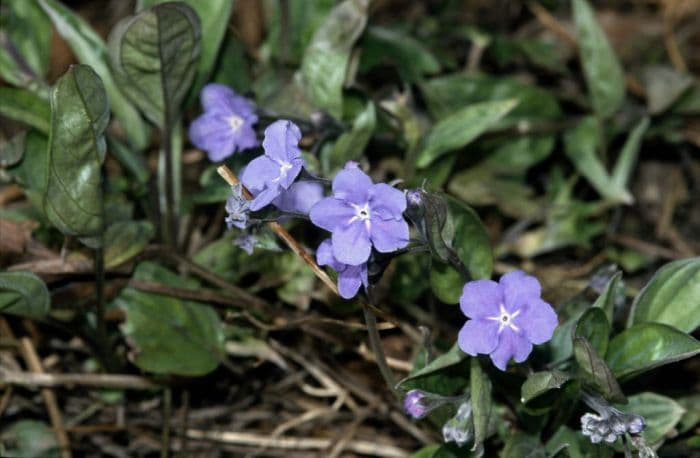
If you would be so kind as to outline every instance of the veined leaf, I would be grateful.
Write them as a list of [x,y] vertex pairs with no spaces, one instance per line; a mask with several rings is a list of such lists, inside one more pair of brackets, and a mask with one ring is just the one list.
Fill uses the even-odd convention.
[[147,118],[162,129],[166,126],[171,126],[180,114],[180,107],[193,81],[197,68],[197,61],[199,57],[201,32],[198,16],[192,8],[183,3],[170,2],[157,5],[119,23],[112,31],[109,41],[109,50],[121,90],[128,95],[132,102],[141,109]]
[[[3,8],[3,13],[0,18],[0,22],[3,30],[0,34],[8,34],[0,41],[9,40],[18,52],[19,56],[36,79],[41,79],[47,74],[50,58],[51,36],[51,27],[49,19],[35,1],[17,0],[7,0]],[[6,47],[0,44],[0,48]]]
[[[222,325],[216,312],[208,305],[152,293],[147,293],[131,288],[126,288],[115,301],[115,305],[125,310],[127,318],[121,329],[133,346],[133,362],[143,370],[160,374],[171,374],[187,376],[196,376],[203,375],[215,369],[224,355],[224,337]],[[133,277],[137,280],[156,282],[172,286],[197,288],[195,283],[184,281],[181,277],[154,263],[144,262],[137,267]]]
[[481,367],[478,358],[471,358],[470,384],[471,392],[471,398],[474,420],[474,444],[471,450],[476,452],[477,457],[483,454],[483,443],[488,435],[488,427],[492,409],[491,390],[491,382]]
[[4,272],[0,273],[0,313],[8,313],[25,317],[34,318],[42,318],[49,312],[50,304],[50,295],[45,283],[37,276],[33,273],[29,272],[16,271],[18,272]]
[[112,109],[129,139],[137,149],[143,149],[149,142],[147,126],[135,108],[118,88],[108,64],[107,57],[107,46],[100,36],[93,30],[89,24],[57,0],[38,0],[39,4],[49,16],[59,34],[65,39],[81,63],[91,66],[103,81]]
[[644,392],[629,397],[627,405],[619,406],[619,410],[632,414],[644,416],[647,425],[642,433],[642,436],[647,444],[655,444],[662,440],[679,422],[686,411],[682,406],[672,399],[652,392]]
[[598,354],[587,339],[583,337],[574,337],[573,341],[574,355],[585,381],[593,388],[600,393],[607,399],[614,402],[625,402],[625,397],[616,379],[611,370],[606,363]]
[[49,144],[47,185],[43,197],[43,209],[50,221],[64,234],[79,237],[96,237],[103,231],[103,219],[102,182],[100,168],[105,156],[106,143],[103,134],[109,120],[109,107],[104,86],[98,75],[88,66],[74,65],[59,79],[51,94],[51,130]]
[[[220,50],[234,5],[236,0],[183,0],[196,12],[201,24],[201,41],[206,44],[201,50],[197,74],[188,99],[193,100],[198,97],[201,87],[208,81]],[[170,0],[139,0],[139,11]]]

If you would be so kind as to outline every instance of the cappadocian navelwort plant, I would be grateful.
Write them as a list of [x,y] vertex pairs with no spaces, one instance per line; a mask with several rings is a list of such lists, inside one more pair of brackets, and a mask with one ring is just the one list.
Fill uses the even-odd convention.
[[[622,264],[596,263],[568,299],[550,292],[557,280],[531,262],[536,256],[588,249],[636,198],[630,184],[642,145],[697,107],[698,81],[689,82],[661,109],[626,104],[625,72],[586,0],[570,2],[581,78],[565,81],[581,90],[563,95],[534,83],[477,70],[484,51],[506,61],[513,52],[567,79],[571,70],[553,57],[491,32],[467,29],[445,40],[471,40],[473,48],[466,71],[430,50],[437,42],[415,40],[405,29],[372,22],[369,0],[319,1],[316,10],[305,2],[285,2],[274,14],[294,16],[270,22],[270,36],[251,57],[227,29],[234,2],[139,0],[135,14],[117,23],[106,40],[59,0],[9,1],[2,11],[34,22],[35,36],[4,24],[0,34],[1,115],[21,126],[2,147],[0,180],[20,186],[31,206],[20,211],[1,210],[2,219],[38,221],[40,238],[61,247],[61,266],[73,275],[95,274],[95,308],[70,315],[54,313],[46,281],[27,269],[0,273],[0,312],[67,326],[88,341],[102,370],[115,373],[133,367],[166,383],[169,376],[200,377],[230,364],[231,341],[253,340],[272,355],[275,306],[290,303],[305,312],[317,301],[328,314],[362,315],[373,360],[386,386],[382,393],[424,446],[413,457],[503,456],[508,457],[661,456],[666,442],[676,436],[697,447],[698,395],[647,387],[649,374],[663,377],[660,367],[697,356],[700,344],[693,335],[700,325],[700,257],[685,256],[662,265],[638,291],[625,284],[622,271],[634,271],[628,257],[610,249],[593,258]],[[396,324],[396,316],[410,316],[409,330],[421,325],[422,339],[413,332],[411,371],[399,380],[386,355],[377,319]],[[79,61],[49,85],[45,58],[52,24]],[[368,82],[383,65],[386,55],[395,81],[377,91]],[[481,219],[496,214],[513,226],[501,237]],[[108,281],[121,275],[130,279],[108,298]],[[207,288],[206,298],[232,309],[220,313],[195,293]],[[107,310],[122,311],[120,326],[108,326]],[[530,186],[525,179],[536,169],[544,185]],[[274,287],[273,306],[258,297]],[[676,112],[685,91],[696,97]],[[435,24],[425,22],[418,32],[429,35]],[[213,229],[196,229],[203,217]],[[231,306],[226,294],[241,302]]]

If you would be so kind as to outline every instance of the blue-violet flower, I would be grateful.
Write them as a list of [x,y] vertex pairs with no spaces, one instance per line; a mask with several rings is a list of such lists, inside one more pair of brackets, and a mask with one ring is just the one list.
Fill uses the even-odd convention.
[[365,263],[370,256],[372,247],[383,253],[391,252],[406,247],[409,240],[409,227],[402,215],[406,208],[406,198],[402,192],[384,183],[373,184],[369,176],[360,170],[356,163],[350,162],[335,177],[332,184],[333,195],[321,200],[311,209],[310,218],[314,224],[332,233],[332,247],[335,258],[341,263],[355,266]]
[[514,271],[503,275],[498,283],[490,280],[479,280],[466,283],[460,298],[460,306],[463,313],[470,318],[459,332],[458,341],[460,348],[469,355],[488,354],[495,366],[504,372],[511,357],[517,362],[523,362],[528,357],[534,344],[541,344],[551,339],[558,322],[556,314],[550,305],[541,299],[541,286],[537,279],[520,271]]
[[292,184],[288,189],[284,191],[276,198],[272,202],[278,209],[284,212],[308,215],[312,207],[324,197],[324,186],[317,182],[301,180]]
[[266,127],[263,143],[264,154],[251,161],[243,171],[240,180],[255,197],[250,206],[252,211],[256,211],[269,204],[285,190],[289,189],[296,178],[299,174],[304,163],[298,144],[302,136],[299,128],[289,120],[279,120]]
[[259,145],[253,126],[259,120],[254,110],[254,105],[246,98],[238,95],[230,88],[224,85],[216,83],[209,83],[203,89],[201,95],[201,102],[205,112],[192,122],[189,129],[189,138],[195,146],[207,152],[209,159],[213,162],[219,162],[239,151],[255,147]]
[[338,274],[338,288],[341,298],[350,299],[356,295],[361,285],[367,287],[368,283],[368,277],[367,264],[365,263],[356,266],[348,265],[337,260],[333,252],[331,239],[326,239],[320,245],[317,250],[316,255],[318,264],[322,266],[329,266],[335,270]]

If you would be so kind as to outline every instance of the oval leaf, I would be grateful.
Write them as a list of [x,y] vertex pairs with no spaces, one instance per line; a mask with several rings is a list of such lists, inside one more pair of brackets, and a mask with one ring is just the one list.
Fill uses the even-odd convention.
[[601,28],[596,18],[595,13],[586,0],[573,0],[573,13],[581,63],[594,110],[601,117],[607,117],[615,113],[622,103],[625,95],[625,84],[623,70],[604,32]]
[[458,345],[454,344],[450,350],[442,355],[436,358],[428,364],[419,370],[411,374],[407,377],[403,379],[397,384],[397,388],[399,388],[403,385],[408,382],[437,372],[448,367],[458,364],[468,358],[468,355],[461,351]]
[[[142,292],[132,288],[125,288],[115,301],[115,305],[125,310],[128,319],[122,326],[122,331],[128,338],[133,347],[133,361],[139,368],[153,373],[195,376],[206,374],[217,367],[224,353],[224,338],[222,325],[216,312],[205,304],[177,299],[172,297]],[[196,287],[195,283],[183,281],[181,277],[154,263],[144,262],[137,267],[133,279],[180,287]]]
[[575,337],[573,343],[574,355],[584,379],[590,386],[600,393],[607,399],[614,402],[625,402],[625,397],[616,379],[611,370],[606,363],[597,353],[588,340],[582,337]]
[[104,87],[99,77],[89,66],[75,65],[59,79],[51,94],[51,128],[48,157],[48,178],[43,197],[43,208],[51,223],[67,236],[93,237],[102,233],[103,221],[103,205],[100,168],[105,154],[105,142],[103,134],[109,119],[109,107]]
[[644,416],[646,423],[646,427],[642,434],[642,436],[647,444],[655,444],[662,440],[666,434],[670,433],[678,423],[685,412],[685,410],[682,406],[672,399],[652,392],[644,392],[629,397],[627,405],[619,406],[619,410],[632,414]]
[[68,44],[78,60],[83,64],[91,66],[103,81],[114,114],[130,140],[137,149],[142,149],[146,147],[149,141],[149,133],[146,125],[136,109],[119,89],[107,61],[107,46],[104,41],[87,22],[57,0],[39,0],[39,4],[49,16],[57,31]]
[[109,226],[105,233],[105,267],[109,268],[117,266],[129,260],[143,251],[154,234],[154,227],[149,221],[120,221]]
[[471,358],[470,384],[471,392],[471,398],[474,420],[474,444],[471,450],[476,452],[477,457],[483,455],[483,443],[488,435],[488,431],[489,419],[491,415],[492,404],[491,397],[491,382],[481,367],[478,358]]
[[50,124],[50,117],[51,113],[48,101],[30,90],[4,87],[0,87],[0,99],[2,102],[0,105],[0,115],[22,122],[30,126],[35,128],[45,134],[49,134]]
[[691,333],[700,326],[700,257],[671,262],[667,264],[658,271],[636,298],[631,311],[628,326],[644,322],[654,322],[667,324],[685,332]]
[[120,23],[113,29],[109,42],[109,49],[120,87],[151,121],[161,128],[171,124],[179,115],[180,106],[191,85],[197,69],[197,61],[200,51],[200,24],[196,13],[187,4],[171,2],[158,5]]
[[624,302],[624,285],[621,280],[622,276],[622,272],[616,272],[613,276],[607,283],[603,291],[593,304],[592,306],[603,310],[608,323],[612,323],[616,303],[621,294]]
[[50,304],[50,294],[44,282],[37,276],[30,272],[4,272],[0,273],[0,312],[33,318],[40,318],[44,316],[49,312]]
[[598,355],[605,355],[608,345],[610,329],[610,325],[603,310],[597,307],[592,307],[585,311],[578,321],[574,330],[574,338],[579,337],[585,338],[591,345]]
[[436,159],[448,152],[462,148],[494,125],[517,105],[518,101],[514,99],[491,101],[469,105],[447,116],[436,123],[430,130],[424,140],[422,147],[417,157],[417,167],[422,168],[428,166]]
[[689,335],[667,325],[656,323],[642,323],[631,327],[614,337],[610,342],[606,356],[606,360],[610,368],[617,377],[632,377],[659,366],[688,358],[700,353],[700,342]]

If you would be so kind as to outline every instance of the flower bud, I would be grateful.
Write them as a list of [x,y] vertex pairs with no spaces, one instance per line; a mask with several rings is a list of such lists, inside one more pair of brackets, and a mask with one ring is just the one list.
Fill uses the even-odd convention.
[[419,419],[425,417],[434,407],[429,406],[429,394],[421,390],[415,389],[408,392],[404,399],[404,410],[406,414],[414,418]]

